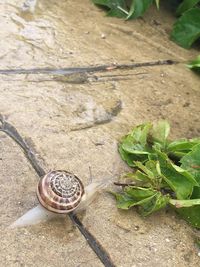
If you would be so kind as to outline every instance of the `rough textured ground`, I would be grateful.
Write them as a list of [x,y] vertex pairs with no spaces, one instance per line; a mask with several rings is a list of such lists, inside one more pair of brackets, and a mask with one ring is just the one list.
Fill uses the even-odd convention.
[[[65,169],[76,173],[87,185],[89,174],[89,166],[91,166],[94,179],[99,180],[109,177],[115,179],[128,168],[119,158],[117,151],[117,142],[132,126],[145,121],[153,121],[163,118],[170,121],[172,128],[172,137],[194,137],[200,135],[199,113],[200,109],[200,91],[199,78],[182,64],[177,65],[140,68],[129,71],[118,71],[86,76],[77,76],[66,79],[60,76],[42,75],[0,75],[0,113],[17,128],[34,152],[45,170],[56,169]],[[103,12],[88,1],[41,0],[32,16],[24,14],[19,10],[23,2],[2,0],[0,7],[0,20],[1,24],[0,41],[0,69],[44,67],[69,67],[102,64],[139,62],[169,59],[185,61],[197,55],[197,50],[186,51],[170,41],[168,37],[174,19],[169,11],[161,8],[159,14],[154,8],[142,19],[127,22],[114,18],[105,17]],[[0,133],[0,188],[1,218],[0,235],[1,239],[0,254],[0,266],[67,266],[71,267],[86,266],[103,266],[79,232],[74,228],[69,220],[57,220],[41,225],[21,229],[9,230],[7,226],[28,210],[37,204],[35,189],[38,178],[20,148],[4,134]],[[85,225],[109,253],[117,267],[137,267],[141,266],[170,267],[199,266],[198,250],[194,244],[194,231],[173,213],[160,212],[144,220],[135,211],[125,212],[116,209],[114,200],[109,194],[103,193],[90,206],[81,219]]]

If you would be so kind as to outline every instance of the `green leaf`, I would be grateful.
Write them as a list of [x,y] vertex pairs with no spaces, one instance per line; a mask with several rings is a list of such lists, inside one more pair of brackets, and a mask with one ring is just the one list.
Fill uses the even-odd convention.
[[179,173],[186,177],[194,186],[198,186],[198,184],[194,176],[194,175],[191,174],[191,173],[184,169],[172,163],[171,162],[171,166]]
[[140,177],[142,182],[142,177],[143,179],[143,184],[144,186],[147,182],[149,186],[150,185],[154,188],[160,188],[160,187],[162,180],[160,166],[159,162],[157,161],[150,160],[145,163],[145,165],[140,162],[139,161],[135,162],[135,166],[142,171],[136,171],[135,176],[138,177],[138,181]]
[[127,17],[128,14],[126,2],[125,0],[92,0],[93,3],[104,7],[108,8],[109,10],[107,14],[107,15],[111,16],[120,17],[118,18],[123,18]]
[[187,66],[188,68],[196,70],[200,70],[200,54],[196,59],[188,63]]
[[139,210],[140,214],[144,215],[142,216],[147,216],[154,212],[155,212],[163,208],[168,204],[169,200],[169,196],[165,195],[163,195],[159,192],[157,192],[153,197],[144,203],[141,203]]
[[180,162],[182,163],[181,166],[184,170],[185,169],[193,175],[199,185],[200,185],[200,143],[193,147],[192,151],[187,154],[182,158]]
[[139,201],[154,195],[157,193],[156,191],[150,188],[146,188],[133,186],[129,186],[124,189],[124,191],[125,193],[136,201]]
[[199,228],[200,228],[200,187],[194,187],[194,189],[190,200],[174,200],[170,199],[169,202],[171,204],[174,206],[175,206],[176,210],[180,216],[193,226]]
[[128,135],[123,141],[121,147],[122,145],[122,149],[127,152],[131,154],[149,154],[149,152],[148,152],[146,147],[143,144],[139,143],[136,142],[134,137],[130,135]]
[[148,123],[145,124],[141,125],[140,125],[136,127],[127,135],[123,137],[121,142],[119,145],[119,151],[121,156],[124,161],[126,161],[129,166],[134,167],[135,165],[132,161],[139,160],[143,162],[148,159],[148,155],[151,151],[149,147],[148,149],[147,143],[147,139],[148,133],[152,125]]
[[200,199],[194,199],[184,200],[180,200],[170,199],[169,203],[173,205],[178,209],[179,208],[186,208],[198,205],[200,205]]
[[150,189],[139,188],[135,187],[134,189],[125,189],[126,191],[120,194],[119,193],[111,192],[115,197],[117,202],[117,207],[121,209],[128,209],[134,206],[137,206],[143,204],[147,202],[157,194],[157,193],[153,191]]
[[165,147],[168,135],[169,135],[170,130],[170,126],[168,122],[163,120],[159,121],[158,120],[157,124],[154,124],[152,129],[151,132],[152,138],[154,142],[158,142],[159,143],[164,147]]
[[173,159],[174,157],[174,161],[176,159],[180,159],[178,161],[188,153],[188,151],[184,151],[178,152],[180,151],[176,152],[176,151],[172,153],[170,153],[168,154],[170,159],[172,158]]
[[130,208],[133,203],[133,199],[127,195],[123,194],[116,193],[114,192],[110,192],[115,196],[117,203],[117,207],[121,209],[125,209],[126,210]]
[[159,157],[160,167],[163,179],[168,185],[176,194],[177,199],[186,199],[191,196],[193,189],[194,185],[198,185],[196,181],[192,175],[191,175],[186,171],[173,164],[168,158],[166,154],[159,151],[157,151]]
[[149,7],[152,4],[153,0],[132,0],[132,3],[128,14],[127,19],[134,19],[143,15]]
[[200,228],[200,205],[196,206],[195,206],[187,208],[183,208],[177,209],[178,214],[191,225],[194,227],[199,228]]
[[175,141],[174,141],[168,144],[167,149],[167,151],[172,152],[184,151],[186,153],[192,150],[192,149],[196,144],[200,143],[200,140],[196,139],[189,139],[191,140],[185,139],[180,139]]
[[166,150],[169,157],[171,159],[177,162],[178,163],[182,157],[183,157],[192,150],[194,146],[200,143],[200,139],[181,139],[179,140],[174,141],[170,143],[169,143]]
[[182,208],[186,208],[194,206],[200,205],[200,188],[199,186],[195,186],[192,194],[191,199],[185,200],[181,200],[171,199],[170,198],[169,203],[177,208],[177,209]]
[[200,0],[184,0],[179,6],[176,12],[178,16],[179,15],[180,15],[193,7],[199,2],[200,2]]
[[146,160],[146,155],[138,155],[129,153],[124,150],[123,149],[121,143],[118,148],[119,154],[120,152],[121,157],[130,167],[134,167],[135,165],[134,161],[140,159],[141,162],[142,160],[142,162]]
[[192,8],[184,13],[177,21],[174,25],[173,30],[171,34],[171,39],[178,44],[183,47],[187,49],[200,37],[200,8]]
[[118,148],[118,150],[122,159],[131,167],[134,167],[134,165],[133,161],[136,159],[134,155],[128,153],[122,149],[122,145],[120,144]]
[[151,123],[147,123],[145,124],[139,125],[134,128],[130,134],[133,138],[135,141],[136,142],[137,142],[144,146],[147,144],[147,137],[149,132],[152,127],[152,124]]
[[160,1],[159,0],[155,0],[156,6],[158,10],[159,8],[159,3]]
[[136,161],[134,162],[136,167],[137,167],[141,170],[148,176],[150,180],[153,180],[154,178],[154,173],[145,166],[145,165],[138,161]]
[[154,177],[161,176],[161,172],[160,165],[159,161],[156,161],[151,160],[147,161],[145,165],[147,169],[148,168],[153,173]]
[[144,184],[142,185],[149,183],[150,180],[148,176],[139,170],[138,170],[134,173],[129,173],[123,176],[124,178],[128,178],[135,181],[136,182]]

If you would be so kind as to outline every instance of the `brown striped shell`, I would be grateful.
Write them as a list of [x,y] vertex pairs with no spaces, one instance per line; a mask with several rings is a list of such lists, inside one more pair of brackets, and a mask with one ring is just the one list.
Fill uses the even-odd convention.
[[58,213],[68,213],[74,210],[79,204],[84,193],[84,187],[80,179],[73,174],[69,172],[61,170],[56,170],[48,173],[39,181],[37,191],[37,196],[42,206],[51,211]]

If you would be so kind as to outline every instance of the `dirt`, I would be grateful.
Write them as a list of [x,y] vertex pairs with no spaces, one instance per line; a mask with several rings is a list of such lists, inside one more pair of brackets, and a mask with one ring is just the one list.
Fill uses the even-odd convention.
[[[134,21],[126,21],[109,17],[89,1],[39,0],[33,15],[20,11],[24,1],[11,1],[2,0],[0,7],[1,32],[0,37],[0,69],[33,68],[56,68],[143,62],[170,59],[182,62],[176,65],[147,67],[102,73],[65,77],[56,75],[40,74],[18,74],[0,75],[1,84],[0,91],[0,112],[20,133],[34,152],[41,165],[46,171],[54,169],[65,169],[75,173],[87,184],[89,179],[89,166],[95,180],[108,179],[117,180],[119,176],[128,169],[120,159],[117,150],[117,141],[135,125],[147,121],[155,121],[161,118],[166,119],[170,122],[172,130],[171,138],[200,136],[200,88],[199,77],[185,67],[184,62],[198,55],[198,48],[188,51],[181,48],[169,40],[169,33],[175,19],[170,11],[161,7],[160,13],[154,7],[141,19]],[[68,266],[72,267],[85,266],[103,266],[84,238],[69,220],[55,220],[41,225],[11,230],[7,228],[13,221],[37,204],[35,189],[38,177],[18,145],[2,132],[0,138],[1,226],[0,266]],[[164,211],[155,214],[146,219],[141,218],[134,210],[127,212],[117,210],[114,199],[104,191],[91,205],[81,217],[82,222],[107,251],[116,266],[120,267],[159,266],[157,267],[199,266],[199,251],[194,242],[196,232],[172,212]]]

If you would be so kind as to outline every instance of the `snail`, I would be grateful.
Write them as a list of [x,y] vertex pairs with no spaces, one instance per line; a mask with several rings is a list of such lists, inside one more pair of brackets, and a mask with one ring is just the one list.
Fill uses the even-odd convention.
[[72,173],[62,170],[55,170],[49,172],[42,177],[39,182],[37,188],[37,197],[40,203],[36,207],[30,210],[17,220],[10,226],[11,228],[20,227],[31,225],[39,223],[44,222],[56,216],[62,216],[68,213],[72,212],[76,212],[84,209],[93,201],[96,194],[99,190],[107,186],[110,180],[104,180],[100,182],[92,182],[84,188],[84,185],[78,177]]

